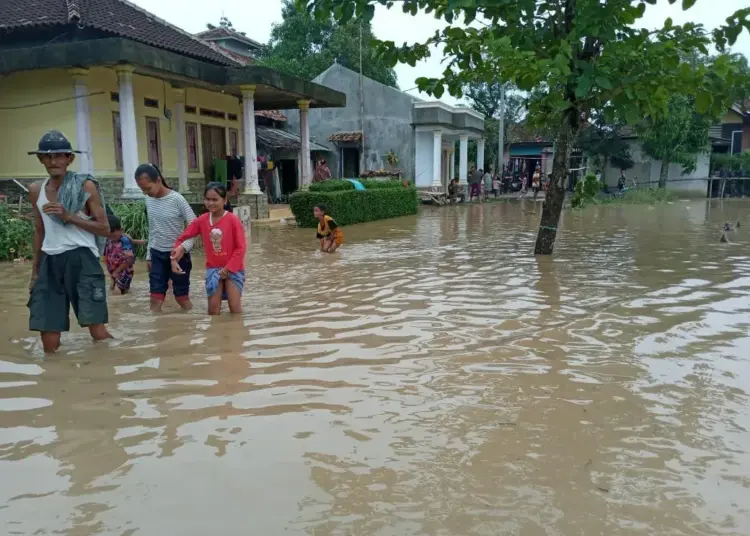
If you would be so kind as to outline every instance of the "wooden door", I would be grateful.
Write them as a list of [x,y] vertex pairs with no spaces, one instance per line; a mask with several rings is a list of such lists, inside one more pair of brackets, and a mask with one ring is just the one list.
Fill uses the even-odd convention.
[[204,176],[207,182],[213,180],[213,161],[217,158],[227,156],[225,129],[222,127],[207,125],[201,125],[202,152]]

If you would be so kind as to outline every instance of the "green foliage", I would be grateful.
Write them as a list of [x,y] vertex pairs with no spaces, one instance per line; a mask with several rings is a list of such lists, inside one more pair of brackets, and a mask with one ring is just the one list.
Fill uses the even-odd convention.
[[577,180],[571,202],[573,208],[581,208],[587,204],[591,203],[596,197],[602,189],[602,184],[594,174],[588,174],[578,181]]
[[712,173],[718,173],[722,171],[732,172],[735,171],[741,171],[746,172],[750,177],[750,150],[747,150],[741,153],[736,153],[732,155],[725,153],[715,153],[711,155],[710,168]]
[[[134,203],[117,203],[109,205],[113,212],[120,220],[124,232],[134,239],[143,240],[148,240],[148,220],[146,212],[146,205],[142,202]],[[136,257],[141,258],[145,258],[146,252],[146,246],[135,246]]]
[[[684,174],[694,170],[696,166],[698,153],[707,151],[709,147],[708,130],[715,120],[711,117],[699,114],[696,109],[694,98],[682,95],[675,95],[668,104],[668,114],[657,118],[650,118],[640,124],[638,130],[644,151],[650,156],[662,161],[662,167],[671,163],[676,163],[682,165]],[[666,177],[663,172],[658,186],[666,187]]]
[[[471,108],[485,115],[486,119],[485,124],[485,163],[476,163],[480,168],[489,167],[496,168],[499,139],[499,127],[500,105],[503,89],[505,94],[504,133],[504,142],[506,146],[515,141],[513,134],[525,116],[525,99],[512,84],[476,82],[470,82],[463,88],[464,95],[468,100]],[[475,146],[472,146],[469,153],[469,161],[476,161]]]
[[601,159],[603,168],[608,161],[615,167],[624,170],[632,168],[634,164],[627,141],[621,137],[618,126],[601,125],[592,123],[584,128],[580,131],[576,145],[588,156]]
[[412,187],[402,187],[400,188],[384,188],[362,191],[350,190],[323,192],[317,191],[297,192],[291,196],[290,205],[298,226],[310,228],[316,227],[318,222],[313,216],[313,209],[316,204],[325,204],[328,208],[328,214],[335,219],[339,225],[346,225],[408,215],[417,213],[418,199],[416,188]]
[[7,205],[3,204],[0,207],[0,261],[8,261],[18,259],[30,259],[33,253],[32,249],[33,243],[34,225],[31,219],[25,216],[16,214]]
[[[340,24],[336,22],[330,13],[325,17],[315,18],[304,9],[299,9],[292,0],[285,0],[282,9],[282,23],[273,25],[269,43],[260,60],[266,65],[282,72],[310,80],[314,78],[336,62],[350,69],[358,72],[360,68],[360,21],[355,20]],[[362,43],[362,69],[365,76],[392,87],[397,87],[397,77],[391,65],[376,55],[375,40],[369,20],[361,23]]]
[[[333,179],[325,181],[311,184],[309,190],[313,192],[328,192],[337,191],[354,190],[354,186],[350,181]],[[359,181],[367,190],[387,188],[403,188],[402,182],[398,180],[385,180],[359,179]]]

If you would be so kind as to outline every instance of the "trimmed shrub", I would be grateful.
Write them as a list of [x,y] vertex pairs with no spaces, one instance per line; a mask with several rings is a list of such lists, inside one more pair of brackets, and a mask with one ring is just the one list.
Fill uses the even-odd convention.
[[33,253],[32,249],[33,245],[34,226],[33,221],[28,215],[21,215],[14,213],[7,205],[3,204],[0,207],[0,261],[8,261],[18,259],[30,259]]
[[[354,190],[354,186],[350,181],[346,180],[333,179],[311,184],[309,190],[315,192],[324,192],[341,191]],[[385,180],[363,179],[358,179],[363,186],[367,189],[396,188],[403,186],[402,181],[396,180]]]
[[398,182],[399,188],[385,187],[362,191],[351,190],[324,192],[318,191],[297,192],[291,196],[290,205],[298,226],[309,228],[315,228],[318,222],[313,215],[313,209],[316,204],[326,204],[329,210],[329,214],[341,225],[346,225],[408,215],[417,213],[418,205],[418,198],[416,188],[412,187],[405,188]]

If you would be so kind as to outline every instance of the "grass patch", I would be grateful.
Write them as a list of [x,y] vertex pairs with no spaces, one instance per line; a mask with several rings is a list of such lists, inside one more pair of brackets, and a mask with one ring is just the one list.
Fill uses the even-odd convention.
[[674,201],[679,198],[685,196],[676,191],[660,188],[658,189],[633,189],[624,191],[622,196],[600,196],[595,198],[591,204],[608,205],[660,204]]
[[0,261],[9,261],[17,259],[30,259],[32,255],[34,228],[33,220],[26,214],[20,214],[16,211],[12,210],[8,205],[2,204],[0,207]]
[[[135,202],[133,203],[116,203],[109,205],[113,212],[120,220],[122,227],[124,233],[128,234],[131,238],[136,239],[148,240],[148,221],[145,202]],[[135,246],[135,253],[137,258],[145,258],[146,252],[146,246]]]

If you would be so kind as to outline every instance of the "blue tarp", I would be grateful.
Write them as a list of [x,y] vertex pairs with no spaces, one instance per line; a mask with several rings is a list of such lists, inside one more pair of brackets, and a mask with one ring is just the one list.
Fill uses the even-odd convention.
[[355,190],[364,190],[366,189],[362,183],[358,180],[354,179],[343,179],[351,182],[354,186]]

